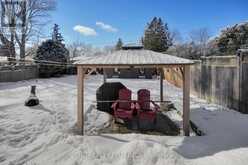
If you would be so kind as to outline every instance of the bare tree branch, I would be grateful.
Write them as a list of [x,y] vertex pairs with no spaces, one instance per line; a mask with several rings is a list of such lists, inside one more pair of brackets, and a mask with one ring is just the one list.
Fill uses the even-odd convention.
[[189,36],[190,36],[191,41],[195,43],[200,46],[201,52],[201,53],[204,57],[206,54],[206,50],[207,44],[209,40],[210,36],[210,33],[208,28],[202,28],[198,29],[191,31]]

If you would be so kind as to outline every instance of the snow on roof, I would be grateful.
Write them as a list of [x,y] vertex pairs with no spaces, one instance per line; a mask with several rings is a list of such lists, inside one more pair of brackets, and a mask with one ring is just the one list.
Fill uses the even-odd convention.
[[0,62],[4,62],[8,61],[8,57],[6,56],[0,56]]
[[238,52],[247,53],[248,53],[248,49],[239,49]]
[[186,59],[166,54],[156,52],[148,50],[119,50],[121,51],[117,51],[103,55],[86,59],[87,60],[80,60],[74,63],[74,64],[87,66],[92,65],[99,66],[120,66],[118,65],[127,66],[136,66],[157,65],[188,65],[193,64],[195,63],[191,60]]
[[79,61],[86,60],[90,58],[92,58],[92,56],[76,56],[78,57],[73,57],[72,60],[75,61]]

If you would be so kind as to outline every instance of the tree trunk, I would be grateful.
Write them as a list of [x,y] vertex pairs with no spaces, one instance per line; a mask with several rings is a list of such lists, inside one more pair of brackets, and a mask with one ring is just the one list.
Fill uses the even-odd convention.
[[23,27],[21,37],[21,41],[19,42],[18,43],[20,50],[20,59],[23,60],[25,59],[25,52],[26,52],[25,48],[26,42],[26,37],[25,30]]
[[9,57],[13,60],[17,57],[16,56],[15,47],[13,42],[10,42],[8,46],[9,51],[10,55]]
[[15,33],[12,28],[11,31],[11,36],[9,44],[9,48],[10,56],[13,60],[14,59],[16,58],[15,50],[15,46],[14,41],[15,43],[15,35],[14,35]]
[[25,59],[25,42],[23,43],[21,43],[20,48],[20,59],[23,60]]

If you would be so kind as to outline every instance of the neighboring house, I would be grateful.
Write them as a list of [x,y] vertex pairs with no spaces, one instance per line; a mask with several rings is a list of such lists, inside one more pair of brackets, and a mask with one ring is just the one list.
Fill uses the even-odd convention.
[[[146,68],[134,68],[122,69],[113,68],[109,69],[105,69],[105,71],[107,78],[141,78],[152,79],[155,74],[156,76],[156,69]],[[119,50],[120,54],[122,52],[129,51],[129,53],[132,53],[133,50],[133,53],[138,53],[142,59],[142,55],[145,53],[142,45],[133,44],[129,44],[122,47],[122,50]]]
[[11,56],[10,53],[9,49],[5,46],[1,45],[0,48],[0,56],[10,57]]

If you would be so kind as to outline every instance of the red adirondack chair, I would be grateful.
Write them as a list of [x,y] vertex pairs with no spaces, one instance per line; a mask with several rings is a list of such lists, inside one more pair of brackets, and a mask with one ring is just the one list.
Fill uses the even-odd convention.
[[138,92],[138,108],[136,104],[137,110],[137,114],[138,112],[139,119],[144,120],[148,120],[152,122],[156,119],[156,112],[159,111],[159,107],[160,108],[155,102],[150,99],[150,91],[146,89],[140,89]]
[[112,105],[112,107],[114,111],[114,116],[115,118],[126,119],[132,119],[134,114],[135,108],[135,101],[134,103],[131,99],[132,93],[130,89],[125,88],[120,90],[119,91],[119,96],[118,100],[115,101]]

